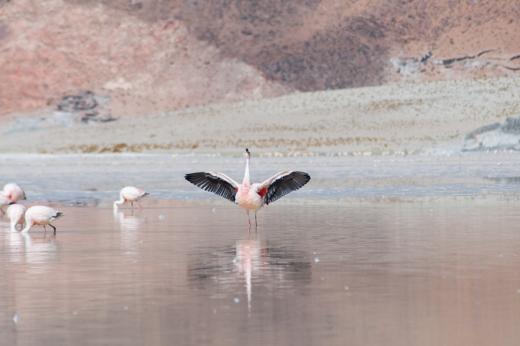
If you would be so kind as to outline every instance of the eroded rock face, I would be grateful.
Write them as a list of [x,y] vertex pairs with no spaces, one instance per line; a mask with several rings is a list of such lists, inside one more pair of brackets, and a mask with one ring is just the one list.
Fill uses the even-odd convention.
[[98,103],[93,92],[88,90],[86,91],[82,91],[76,95],[67,95],[63,97],[61,101],[57,105],[57,109],[61,111],[71,112],[90,111],[94,110],[98,105]]
[[[277,82],[293,90],[309,91],[379,84],[384,81],[384,75],[387,68],[387,55],[388,45],[385,41],[385,33],[389,30],[372,15],[362,15],[344,16],[329,23],[326,18],[312,18],[320,6],[327,6],[330,1],[312,0],[300,0],[290,1],[280,0],[248,1],[236,0],[197,1],[121,0],[90,0],[86,1],[68,0],[69,3],[81,4],[87,8],[93,4],[100,3],[138,18],[149,23],[164,21],[179,20],[187,27],[190,34],[197,39],[217,48],[222,56],[244,62],[256,69],[268,80]],[[347,1],[342,7],[346,7],[350,5]]]
[[[407,80],[410,75],[419,76],[419,80],[483,77],[515,73],[520,64],[506,61],[516,54],[520,54],[520,42],[515,34],[520,28],[520,6],[505,0],[459,1],[444,0],[436,1],[410,0],[403,1],[363,0],[336,0],[286,1],[276,0],[254,1],[225,0],[213,1],[176,1],[168,7],[158,0],[143,0],[142,17],[153,17],[153,9],[162,8],[184,22],[192,33],[198,38],[215,46],[226,56],[232,56],[246,62],[261,71],[268,79],[277,81],[298,90],[309,91],[373,85],[394,81]],[[445,61],[478,54],[493,48],[493,53],[475,61],[458,61],[448,66],[434,64],[434,60]],[[395,59],[412,56],[418,60],[416,64],[406,64],[395,74]],[[426,61],[420,61],[428,53],[432,59]],[[497,58],[504,59],[503,64],[495,64]]]
[[246,61],[260,68],[269,78],[287,84],[296,89],[306,91],[337,89],[360,86],[375,85],[383,83],[386,68],[387,50],[384,44],[376,44],[376,42],[385,42],[385,29],[380,23],[363,17],[354,17],[337,26],[323,32],[319,32],[303,42],[296,42],[286,46],[273,46],[264,48],[258,55],[246,57]]
[[[278,81],[295,89],[305,91],[343,88],[347,87],[378,84],[384,81],[385,61],[388,44],[385,43],[385,26],[375,18],[369,15],[358,15],[344,16],[341,12],[329,21],[325,18],[315,14],[322,12],[321,6],[331,5],[330,1],[309,0],[291,1],[274,0],[258,1],[230,1],[222,0],[213,2],[196,2],[180,1],[176,11],[178,15],[198,38],[218,47],[225,55],[237,57],[260,70],[268,79]],[[342,7],[350,6],[348,1]]]
[[[520,29],[520,5],[505,0],[497,1],[492,0],[455,2],[448,0],[426,2],[422,0],[393,1],[371,0],[296,0],[292,1],[274,0],[253,1],[233,0],[198,1],[176,0],[172,1],[150,0],[88,0],[87,3],[101,3],[149,22],[175,19],[183,22],[191,34],[217,48],[225,56],[243,61],[260,71],[269,80],[276,81],[297,90],[309,91],[371,85],[409,78],[425,80],[506,75],[520,70],[520,62],[509,61],[510,57],[520,54],[520,44],[514,33]],[[469,57],[490,49],[494,50],[493,55],[471,61],[458,58]],[[420,61],[426,53],[434,57],[428,61]],[[86,3],[78,0],[67,0],[76,3]]]
[[65,95],[56,106],[57,111],[74,118],[84,123],[95,122],[108,122],[117,120],[110,114],[110,111],[108,105],[110,98],[97,95],[93,92],[88,90],[84,90],[74,95]]
[[478,128],[466,135],[463,150],[466,151],[478,151],[501,150],[520,150],[520,116],[515,118],[507,118],[503,124],[495,123],[483,126]]

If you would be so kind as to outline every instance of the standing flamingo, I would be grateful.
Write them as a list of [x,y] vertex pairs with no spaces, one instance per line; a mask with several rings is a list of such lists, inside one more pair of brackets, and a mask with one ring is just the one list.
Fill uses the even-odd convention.
[[124,204],[126,202],[130,202],[133,210],[133,203],[138,201],[149,194],[142,189],[137,188],[132,186],[126,186],[120,190],[120,199],[114,202],[113,205],[114,209],[118,209],[118,205]]
[[10,204],[6,211],[6,214],[10,221],[10,225],[12,233],[17,231],[16,227],[20,224],[23,228],[24,214],[26,210],[26,207],[20,204]]
[[56,210],[50,207],[44,206],[33,206],[28,208],[25,214],[25,228],[20,232],[24,233],[28,232],[31,227],[35,225],[39,225],[44,226],[49,225],[53,230],[56,236],[56,227],[50,223],[63,215],[63,213]]
[[12,204],[14,202],[11,202],[9,198],[4,195],[3,192],[0,191],[0,212],[2,215],[6,213],[4,212],[3,208],[4,206]]
[[25,200],[26,196],[24,191],[20,186],[15,183],[7,183],[3,188],[2,194],[6,197],[12,202],[16,202],[20,200]]
[[249,215],[250,210],[255,212],[255,226],[257,226],[257,212],[264,204],[267,205],[275,201],[293,191],[297,190],[306,184],[310,179],[309,174],[301,171],[283,171],[276,174],[261,183],[255,183],[251,184],[249,170],[250,152],[246,147],[246,162],[244,178],[241,185],[223,173],[209,172],[199,172],[186,174],[184,179],[206,191],[212,192],[237,204],[247,211],[249,226],[251,226]]

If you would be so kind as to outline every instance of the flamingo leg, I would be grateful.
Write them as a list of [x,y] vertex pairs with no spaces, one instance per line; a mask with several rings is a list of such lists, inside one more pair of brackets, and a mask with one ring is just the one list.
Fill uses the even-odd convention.
[[56,227],[51,224],[48,225],[52,228],[53,228],[53,234],[56,235]]
[[131,200],[131,204],[132,212],[134,209],[133,200],[132,202]]
[[255,210],[255,231],[257,231],[258,224],[257,221],[257,214]]
[[249,226],[249,232],[251,229],[251,222],[249,212],[249,210],[246,211],[247,214]]

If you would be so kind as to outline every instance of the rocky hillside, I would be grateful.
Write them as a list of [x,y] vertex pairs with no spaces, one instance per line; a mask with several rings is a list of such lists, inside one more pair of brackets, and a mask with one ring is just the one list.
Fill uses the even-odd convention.
[[514,1],[498,0],[437,1],[409,0],[263,0],[168,1],[156,0],[0,0],[0,114],[34,111],[46,107],[55,108],[63,96],[89,90],[109,100],[107,108],[110,115],[142,114],[173,110],[195,105],[275,96],[295,92],[377,85],[392,81],[467,78],[520,74],[520,4]]

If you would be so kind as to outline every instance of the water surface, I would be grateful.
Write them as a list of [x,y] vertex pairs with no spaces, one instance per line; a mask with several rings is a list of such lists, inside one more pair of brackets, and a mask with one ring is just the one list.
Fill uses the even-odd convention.
[[[514,152],[492,153],[468,153],[449,155],[433,155],[354,157],[350,156],[286,157],[256,157],[253,151],[251,173],[253,181],[263,181],[277,172],[290,169],[309,172],[312,181],[297,193],[283,198],[282,203],[287,200],[316,201],[360,200],[389,198],[404,200],[429,199],[448,197],[479,197],[489,195],[515,197],[520,194],[520,155]],[[0,183],[15,181],[24,187],[30,200],[41,200],[76,205],[96,205],[117,199],[119,189],[127,184],[144,188],[155,198],[181,200],[211,200],[220,203],[220,198],[194,188],[184,180],[185,173],[201,171],[220,171],[240,182],[244,171],[244,157],[240,153],[236,156],[201,155],[134,154],[102,155],[64,155],[0,154]]]
[[248,232],[246,213],[229,204],[146,201],[144,210],[114,212],[108,207],[62,207],[66,217],[57,221],[57,237],[36,227],[28,236],[8,232],[7,223],[0,224],[0,340],[7,345],[86,345],[90,344],[163,345],[456,345],[518,345],[520,338],[520,230],[520,210],[517,201],[474,200],[431,202],[364,202],[329,205],[284,203],[260,211],[258,232]]

